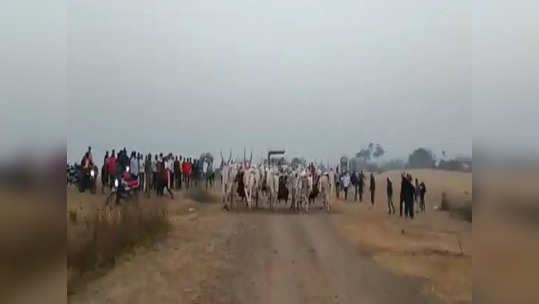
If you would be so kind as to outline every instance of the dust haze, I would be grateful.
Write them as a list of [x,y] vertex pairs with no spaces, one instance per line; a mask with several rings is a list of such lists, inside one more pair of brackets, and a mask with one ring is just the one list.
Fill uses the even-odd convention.
[[69,4],[68,15],[67,70],[69,105],[68,160],[77,162],[89,144],[99,156],[106,149],[124,147],[150,152],[171,152],[196,155],[207,151],[217,155],[220,149],[234,148],[234,154],[241,155],[244,147],[260,158],[269,148],[284,148],[291,157],[298,155],[315,160],[332,161],[344,154],[352,156],[371,140],[382,144],[386,150],[386,158],[405,158],[417,147],[424,146],[439,154],[442,149],[454,155],[471,155],[471,54],[470,11],[465,1],[440,2],[420,1],[421,11],[411,4],[346,1],[335,5],[324,1],[304,2],[273,1],[269,3],[238,2],[138,1],[118,1],[112,2],[78,1]]

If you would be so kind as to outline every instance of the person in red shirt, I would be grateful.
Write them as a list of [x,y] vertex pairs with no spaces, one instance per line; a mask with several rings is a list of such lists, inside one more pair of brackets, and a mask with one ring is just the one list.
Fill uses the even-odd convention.
[[186,159],[182,162],[182,167],[183,177],[185,184],[186,188],[188,188],[188,158],[184,158]]
[[190,186],[192,170],[192,162],[190,157],[189,159],[186,166],[187,176],[187,187],[189,187]]
[[115,176],[116,163],[116,159],[115,150],[112,150],[111,156],[108,159],[108,166],[109,182],[111,189],[114,184]]

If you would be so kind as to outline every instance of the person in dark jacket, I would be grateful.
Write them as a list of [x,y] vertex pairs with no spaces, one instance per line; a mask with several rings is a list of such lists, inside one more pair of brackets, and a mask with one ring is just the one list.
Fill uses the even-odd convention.
[[354,188],[354,201],[357,201],[358,195],[358,190],[359,186],[358,181],[358,175],[356,171],[354,171],[351,176],[351,183]]
[[145,176],[144,191],[149,198],[151,191],[151,187],[153,183],[153,180],[154,176],[152,170],[152,155],[148,154],[145,160],[144,165]]
[[177,155],[175,158],[175,160],[173,165],[174,169],[174,182],[173,187],[174,189],[178,189],[179,187],[180,171],[179,166],[179,160]]
[[393,187],[391,179],[388,176],[387,179],[387,194],[388,210],[388,214],[394,214],[395,212],[395,208],[393,202]]
[[409,174],[405,181],[404,202],[405,200],[405,217],[409,217],[408,216],[412,219],[414,218],[414,207],[415,189],[412,178]]
[[102,191],[102,193],[104,193],[104,189],[109,183],[109,176],[108,167],[109,153],[107,150],[105,156],[103,166],[101,172]]
[[404,203],[404,196],[406,188],[406,178],[404,173],[402,173],[401,178],[400,198],[399,205],[400,213],[400,217],[404,216],[403,215]]
[[419,184],[419,188],[420,206],[420,210],[423,212],[425,212],[425,201],[426,187],[423,181]]
[[375,179],[373,173],[371,173],[370,176],[370,187],[369,187],[371,195],[371,207],[374,206],[375,194],[375,187],[376,189],[375,183]]
[[363,171],[364,170],[361,170],[358,176],[358,186],[359,198],[360,202],[362,202],[362,198],[364,189],[365,181],[365,177]]

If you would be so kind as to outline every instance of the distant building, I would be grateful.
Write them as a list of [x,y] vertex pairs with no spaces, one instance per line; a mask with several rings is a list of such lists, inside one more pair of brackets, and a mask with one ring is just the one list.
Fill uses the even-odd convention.
[[437,167],[440,169],[458,171],[468,172],[472,172],[472,158],[470,157],[464,157],[460,156],[450,160],[440,160]]

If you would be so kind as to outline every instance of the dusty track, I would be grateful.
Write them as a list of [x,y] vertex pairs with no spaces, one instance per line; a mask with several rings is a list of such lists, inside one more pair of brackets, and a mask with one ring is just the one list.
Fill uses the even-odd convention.
[[[319,303],[471,303],[471,224],[455,220],[445,213],[430,211],[411,222],[387,214],[383,195],[377,195],[376,207],[369,211],[367,203],[336,202],[333,215],[317,210],[309,214],[291,214],[286,211],[223,211],[220,204],[197,203],[178,195],[175,200],[168,200],[172,229],[167,239],[153,248],[137,249],[133,254],[122,257],[113,269],[70,296],[69,303]],[[444,190],[436,184],[431,187],[432,202]],[[464,255],[457,244],[457,233],[462,241]],[[196,212],[189,212],[189,208],[195,208]],[[457,182],[463,177],[454,176]]]
[[409,299],[410,303],[424,303],[424,298],[421,292],[421,282],[416,279],[395,276],[382,269],[368,256],[351,247],[337,236],[330,221],[334,220],[331,215],[321,213],[307,215],[260,214],[244,217],[243,222],[249,225],[248,232],[238,240],[246,245],[241,258],[245,269],[233,280],[233,289],[240,303],[397,303],[404,299]]
[[[372,258],[352,246],[335,232],[332,223],[338,216],[318,212],[314,214],[304,215],[262,212],[224,212],[216,205],[196,205],[199,212],[191,215],[186,210],[193,202],[171,207],[173,229],[169,238],[163,243],[151,249],[139,249],[134,255],[125,257],[115,268],[103,277],[89,284],[88,288],[70,297],[70,303],[314,303],[397,303],[406,298],[412,303],[425,303],[421,280],[408,277],[397,276],[378,266]],[[430,298],[427,303],[435,302]]]

